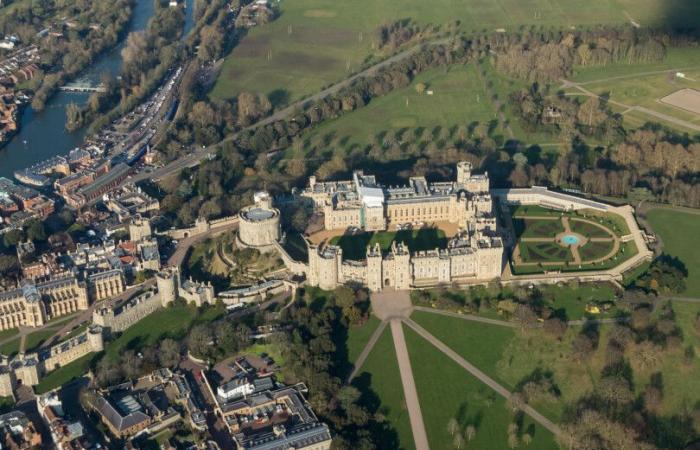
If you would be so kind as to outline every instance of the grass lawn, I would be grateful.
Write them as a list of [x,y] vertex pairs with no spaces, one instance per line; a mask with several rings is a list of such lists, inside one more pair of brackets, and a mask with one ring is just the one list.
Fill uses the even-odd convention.
[[[507,408],[505,400],[419,336],[412,330],[405,327],[405,333],[422,413],[431,448],[440,449],[451,449],[453,438],[447,430],[447,423],[454,417],[463,429],[470,424],[476,427],[475,437],[466,448],[473,450],[509,450],[507,439],[507,428],[514,418]],[[552,434],[535,423],[526,415],[520,428],[521,432],[532,432],[533,441],[529,448],[541,450],[558,449]]]
[[20,337],[10,341],[4,344],[0,345],[0,354],[8,356],[13,356],[19,352],[20,342]]
[[568,262],[573,261],[573,256],[571,251],[568,247],[564,247],[554,242],[533,242],[521,241],[519,244],[521,258],[524,263],[557,262]]
[[[561,398],[558,402],[533,403],[539,411],[555,421],[560,419],[565,406],[590,391],[598,381],[604,364],[610,326],[605,324],[599,328],[600,337],[598,349],[594,351],[588,360],[582,362],[574,361],[571,356],[572,340],[582,328],[570,327],[562,341],[557,341],[540,330],[516,331],[428,313],[415,312],[411,318],[459,354],[511,390],[536,370],[551,371],[555,383],[561,391]],[[663,417],[681,413],[687,406],[696,404],[700,398],[700,359],[696,357],[690,365],[685,363],[683,353],[685,347],[689,345],[700,353],[700,335],[694,329],[695,317],[700,311],[700,304],[674,302],[673,308],[683,335],[683,345],[679,348],[668,348],[662,352],[658,365],[640,366],[631,356],[635,351],[634,346],[626,353],[634,371],[633,379],[637,393],[641,393],[655,372],[661,372],[664,386],[664,398],[659,412]]]
[[53,371],[43,378],[41,380],[39,384],[34,387],[36,394],[42,394],[69,382],[70,381],[85,375],[88,371],[95,354],[91,353],[80,358],[68,364]]
[[[465,66],[455,66],[428,70],[415,78],[410,86],[393,91],[385,96],[373,99],[367,106],[333,120],[325,122],[305,135],[306,141],[312,143],[322,140],[326,142],[333,141],[340,147],[347,151],[354,148],[362,148],[376,141],[376,136],[383,132],[390,131],[397,133],[397,141],[402,142],[408,139],[409,134],[414,135],[416,141],[428,143],[439,137],[451,139],[456,137],[454,130],[447,136],[445,130],[478,122],[486,124],[495,118],[495,111],[474,65],[470,64]],[[417,83],[425,83],[427,91],[433,91],[433,95],[420,94],[414,89]],[[494,135],[503,134],[501,129],[493,131]]]
[[591,261],[599,259],[604,257],[609,254],[613,250],[614,246],[614,242],[612,241],[590,241],[580,248],[579,249],[579,253],[583,261]]
[[685,264],[688,274],[684,295],[695,296],[700,296],[700,251],[700,219],[700,215],[665,209],[653,209],[648,212],[647,218],[652,227],[654,232],[658,234],[663,242],[664,252],[680,259]]
[[283,0],[279,3],[280,15],[273,23],[251,29],[226,59],[210,96],[222,99],[232,98],[243,90],[266,93],[278,105],[303,97],[360,69],[365,61],[377,53],[373,48],[375,32],[380,25],[402,19],[409,18],[422,25],[431,24],[440,26],[458,21],[461,31],[489,30],[500,28],[515,32],[520,25],[532,25],[561,28],[577,25],[620,24],[629,22],[623,11],[629,11],[636,21],[644,25],[660,24],[664,22],[689,23],[700,14],[700,6],[695,2],[673,2],[672,7],[665,0],[497,0],[436,0],[429,2],[418,0],[356,0],[349,2],[329,2],[325,0]]
[[348,330],[347,346],[348,352],[348,359],[351,364],[353,364],[366,345],[370,338],[381,322],[376,316],[370,314],[369,318],[363,325],[355,327],[351,326]]
[[571,229],[575,232],[587,237],[592,238],[600,238],[611,237],[611,234],[607,230],[595,225],[591,223],[580,220],[574,219],[570,219],[569,222]]
[[390,328],[388,326],[380,337],[365,363],[362,371],[353,381],[353,385],[363,393],[361,400],[371,411],[376,411],[384,416],[390,424],[394,431],[381,436],[382,448],[387,449],[413,450],[415,448],[402,386]]
[[408,246],[409,250],[413,252],[438,248],[445,248],[447,244],[447,239],[445,234],[442,230],[435,228],[423,228],[416,230],[405,230],[394,232],[363,232],[352,235],[348,234],[334,237],[330,241],[331,244],[340,246],[343,251],[343,255],[344,259],[358,260],[365,260],[367,246],[373,246],[378,243],[383,251],[385,252],[390,250],[392,242],[402,242]]
[[27,335],[25,341],[25,352],[30,352],[36,349],[48,339],[56,333],[61,327],[61,325],[57,325],[57,326],[45,329],[40,330]]
[[214,307],[206,308],[202,313],[198,313],[197,309],[189,306],[183,306],[177,305],[158,310],[131,326],[121,335],[116,339],[108,344],[106,348],[106,354],[110,359],[115,360],[119,358],[121,352],[128,349],[137,350],[145,346],[153,344],[163,338],[169,337],[175,339],[182,339],[193,324],[210,322],[225,314],[225,309]]
[[[570,285],[552,285],[540,286],[539,288],[547,304],[554,309],[556,313],[565,315],[567,320],[578,320],[590,315],[584,310],[588,303],[595,303],[612,302],[616,300],[615,292],[611,284],[603,283],[599,283],[581,284],[577,283]],[[595,316],[598,317],[611,315],[613,311]]]
[[555,218],[551,220],[537,219],[514,219],[513,223],[518,237],[535,238],[553,238],[558,234],[564,231],[563,225],[560,219]]

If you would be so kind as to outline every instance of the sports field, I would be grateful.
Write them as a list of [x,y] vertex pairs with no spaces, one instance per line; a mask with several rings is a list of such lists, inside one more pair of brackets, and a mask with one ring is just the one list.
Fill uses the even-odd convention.
[[[698,132],[682,125],[661,119],[646,113],[638,108],[645,108],[700,126],[700,115],[688,108],[679,107],[664,101],[662,99],[684,89],[700,89],[700,48],[685,48],[683,49],[670,49],[666,59],[659,63],[625,64],[612,64],[604,67],[578,68],[573,80],[598,95],[608,95],[611,100],[628,106],[628,108],[613,104],[610,106],[616,111],[624,114],[626,126],[637,127],[649,121],[656,121],[681,131]],[[567,89],[566,93],[576,93],[576,89]],[[684,77],[676,76],[679,71]]]
[[458,21],[458,28],[465,31],[502,29],[514,31],[521,25],[535,25],[547,27],[566,28],[572,26],[619,23],[629,23],[631,19],[643,25],[689,22],[700,15],[700,3],[686,0],[534,0],[436,0],[429,2],[418,0],[361,0],[330,2],[326,0],[280,0],[281,15],[273,23],[251,30],[227,58],[211,95],[216,98],[232,98],[242,91],[260,92],[271,96],[274,104],[282,104],[317,91],[322,87],[360,69],[369,58],[382,56],[373,47],[373,34],[380,25],[408,18],[421,25],[440,26],[443,32]]
[[679,258],[685,265],[688,272],[685,295],[700,297],[700,254],[697,250],[700,246],[700,215],[665,209],[652,209],[647,214],[647,218],[651,225],[654,232],[658,234],[663,244],[663,251],[672,256]]

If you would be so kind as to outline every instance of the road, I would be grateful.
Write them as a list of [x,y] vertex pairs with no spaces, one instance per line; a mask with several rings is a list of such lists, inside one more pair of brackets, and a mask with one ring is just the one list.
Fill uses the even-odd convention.
[[[406,59],[427,46],[436,46],[452,42],[453,38],[445,38],[438,40],[422,43],[388,58],[337,83],[315,94],[298,101],[245,128],[244,131],[252,130],[285,118],[309,104],[325,98],[338,92],[360,78],[370,75],[395,63]],[[178,172],[185,168],[197,166],[208,154],[213,154],[226,143],[238,139],[239,133],[234,133],[221,141],[206,148],[196,148],[190,153],[168,164],[149,173],[141,172],[126,180],[121,184],[133,183],[149,179],[159,180]]]
[[390,321],[391,330],[396,353],[405,400],[413,435],[416,450],[429,450],[428,441],[419,401],[408,352],[403,331],[401,319],[395,318]]

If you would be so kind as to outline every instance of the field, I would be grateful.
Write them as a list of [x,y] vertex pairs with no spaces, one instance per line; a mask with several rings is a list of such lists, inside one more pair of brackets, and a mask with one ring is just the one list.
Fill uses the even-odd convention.
[[189,306],[171,306],[167,308],[158,310],[131,326],[119,337],[106,346],[106,356],[115,361],[124,350],[131,349],[137,351],[145,346],[154,344],[161,339],[167,337],[178,339],[182,339],[191,326],[197,323],[207,323],[223,315],[226,311],[221,308],[213,307],[205,309],[202,313],[198,313],[197,309]]
[[373,48],[375,32],[380,25],[402,19],[410,18],[420,25],[432,24],[445,30],[459,22],[458,29],[465,31],[503,29],[514,31],[521,25],[531,25],[562,28],[577,25],[629,23],[625,10],[638,22],[644,25],[689,23],[700,14],[700,4],[687,0],[666,1],[662,0],[553,0],[437,0],[430,2],[418,0],[357,0],[350,2],[330,2],[322,0],[282,0],[279,4],[281,15],[275,22],[251,30],[226,58],[220,75],[211,93],[212,97],[223,99],[233,97],[242,91],[266,93],[278,105],[303,97],[360,69],[370,57],[382,57]]
[[367,322],[360,326],[356,327],[350,327],[348,330],[348,337],[347,341],[348,359],[350,363],[354,363],[361,352],[380,323],[380,320],[374,315],[370,314]]
[[88,354],[68,364],[53,371],[43,378],[41,380],[39,384],[34,388],[37,394],[41,394],[67,383],[72,380],[83,376],[88,372],[92,359],[96,356],[93,354]]
[[685,265],[688,273],[684,295],[695,296],[700,296],[700,254],[698,250],[700,246],[700,215],[665,209],[653,209],[648,212],[647,217],[653,231],[659,235],[663,243],[664,251],[670,255],[679,258]]
[[675,107],[689,111],[695,114],[700,114],[700,91],[688,88],[683,88],[661,99],[663,103],[669,104]]
[[[462,430],[469,425],[473,425],[476,429],[475,437],[466,448],[477,450],[509,450],[507,439],[508,424],[516,420],[506,406],[505,400],[437,350],[410,329],[404,328],[405,334],[430,447],[437,449],[453,449],[453,439],[446,426],[451,419],[456,419]],[[521,434],[526,431],[534,436],[529,448],[541,450],[553,450],[558,448],[551,434],[525,416],[520,428]],[[464,340],[464,344],[469,346],[469,341]],[[478,342],[489,342],[480,338]],[[485,345],[469,347],[486,347]]]
[[[700,89],[700,49],[694,48],[670,49],[667,57],[663,62],[639,64],[614,64],[603,67],[589,68],[579,68],[573,78],[575,82],[580,82],[587,89],[599,95],[609,95],[611,100],[621,103],[629,107],[638,107],[645,108],[700,126],[700,114],[668,104],[663,103],[661,99],[683,89]],[[649,121],[659,121],[681,131],[698,132],[685,126],[666,121],[639,110],[633,110],[617,105],[611,105],[613,109],[624,114],[625,124],[630,127],[638,127]],[[676,71],[684,73],[687,78],[679,78],[675,76]],[[576,89],[568,89],[567,92],[576,93]]]
[[[562,341],[557,341],[540,330],[516,331],[499,327],[468,322],[458,319],[420,312],[414,312],[412,319],[459,354],[511,390],[537,370],[552,373],[554,382],[562,393],[559,401],[539,402],[533,405],[550,419],[559,421],[567,405],[589,392],[595,385],[605,364],[605,357],[610,325],[600,326],[599,348],[584,362],[575,361],[571,356],[573,338],[580,331],[580,327],[570,327]],[[632,356],[630,362],[634,370],[634,386],[637,394],[647,385],[653,373],[661,371],[664,387],[664,398],[660,408],[660,414],[669,415],[681,413],[687,405],[691,405],[700,400],[700,363],[696,358],[691,365],[683,363],[683,348],[688,345],[700,350],[700,337],[693,327],[696,314],[700,311],[700,305],[684,303],[674,303],[673,307],[684,337],[682,347],[665,350],[657,363],[650,367],[642,364]],[[477,340],[484,345],[472,345]],[[631,354],[635,355],[634,347]]]
[[381,249],[385,252],[390,250],[392,242],[402,242],[408,246],[409,250],[414,251],[428,250],[438,248],[445,248],[447,243],[447,238],[442,230],[435,228],[424,228],[417,230],[404,230],[396,232],[364,232],[353,235],[349,234],[333,237],[329,243],[340,246],[343,251],[344,259],[359,260],[365,260],[367,246],[373,246],[378,243]]
[[[396,90],[382,97],[373,99],[368,105],[358,110],[322,124],[305,135],[305,140],[312,144],[321,140],[325,142],[333,141],[335,147],[339,146],[347,150],[357,147],[362,148],[377,141],[377,136],[388,131],[396,132],[399,143],[407,133],[413,133],[416,141],[426,141],[426,144],[437,138],[445,136],[447,130],[461,125],[470,126],[476,122],[487,124],[495,118],[495,111],[485,90],[484,84],[473,65],[428,70],[415,78],[410,86]],[[433,95],[417,93],[415,86],[422,82],[426,87],[426,91],[432,91]],[[493,134],[502,134],[502,130],[498,129]]]
[[381,435],[382,449],[411,450],[415,448],[407,411],[396,357],[390,328],[386,327],[362,368],[361,372],[353,381],[353,385],[363,392],[362,402],[372,411],[376,411],[386,417],[395,432],[391,432]]

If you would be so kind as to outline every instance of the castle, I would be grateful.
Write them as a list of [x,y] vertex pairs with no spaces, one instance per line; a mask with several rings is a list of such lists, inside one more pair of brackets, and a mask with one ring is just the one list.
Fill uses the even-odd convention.
[[364,261],[346,260],[340,247],[323,242],[313,243],[307,239],[308,264],[292,260],[278,241],[279,211],[273,208],[267,195],[257,195],[255,205],[244,209],[241,215],[238,242],[254,248],[275,248],[291,272],[305,274],[309,284],[330,290],[344,283],[359,282],[375,292],[387,287],[399,289],[412,289],[447,283],[465,283],[491,280],[499,277],[502,272],[504,253],[503,243],[497,232],[497,223],[489,190],[489,174],[472,174],[472,165],[466,161],[456,164],[456,181],[429,183],[425,177],[411,177],[407,186],[390,187],[379,184],[374,176],[358,171],[348,181],[317,182],[313,175],[301,196],[313,203],[316,211],[323,214],[324,227],[326,231],[361,229],[368,231],[400,230],[413,225],[420,227],[427,223],[448,225],[459,230],[450,240],[445,248],[437,248],[425,251],[411,252],[405,244],[394,242],[388,251],[383,251],[378,245],[368,248]]
[[93,325],[83,332],[75,336],[48,348],[43,348],[35,352],[17,355],[12,360],[0,354],[0,396],[13,396],[17,385],[33,386],[37,385],[40,379],[48,373],[58,368],[66,365],[90,353],[104,351],[103,329],[99,326]]

